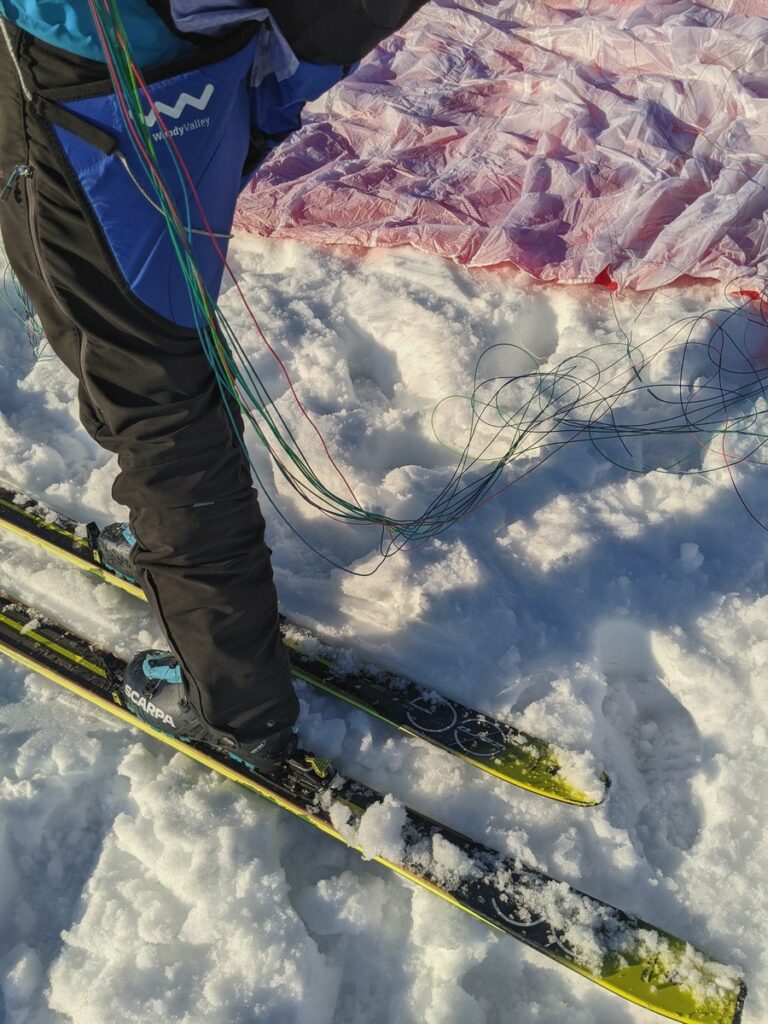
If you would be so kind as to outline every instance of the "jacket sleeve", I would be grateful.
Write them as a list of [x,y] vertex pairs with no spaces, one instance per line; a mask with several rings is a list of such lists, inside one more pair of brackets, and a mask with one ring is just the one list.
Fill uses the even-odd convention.
[[298,57],[317,64],[351,65],[359,60],[379,42],[398,29],[424,4],[427,0],[266,0],[265,4]]

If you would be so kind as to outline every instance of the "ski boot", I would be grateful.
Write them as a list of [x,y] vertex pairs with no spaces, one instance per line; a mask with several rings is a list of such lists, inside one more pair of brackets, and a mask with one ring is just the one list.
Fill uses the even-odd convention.
[[123,679],[123,693],[127,709],[152,726],[183,741],[192,741],[214,749],[264,775],[273,775],[297,750],[297,737],[293,723],[279,723],[271,719],[264,723],[265,733],[252,739],[237,739],[233,736],[213,729],[201,721],[188,699],[181,669],[174,655],[166,651],[150,651],[138,653],[127,665]]
[[123,580],[135,583],[135,579],[132,561],[132,554],[137,541],[128,523],[117,523],[111,524],[98,532],[94,546],[100,558],[101,564]]

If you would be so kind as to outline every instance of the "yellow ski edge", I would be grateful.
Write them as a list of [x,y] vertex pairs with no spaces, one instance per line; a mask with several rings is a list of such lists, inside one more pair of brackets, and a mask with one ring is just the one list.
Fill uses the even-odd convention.
[[[74,566],[95,576],[103,581],[111,584],[142,600],[146,600],[144,593],[138,585],[128,580],[125,580],[113,573],[105,570],[97,564],[84,557],[40,536],[34,535],[14,524],[0,518],[0,526],[15,535],[26,541],[30,541],[45,550],[65,560]],[[42,523],[46,528],[56,531],[54,525]]]
[[[562,795],[537,787],[533,784],[495,768],[489,763],[475,758],[458,750],[445,751],[450,756],[463,761],[499,779],[516,787],[557,802],[580,807],[596,807],[605,801],[605,793],[598,801],[568,786],[572,795]],[[351,696],[338,690],[329,684],[294,667],[293,675],[332,696],[341,698],[347,703],[376,718],[405,734],[429,743],[428,738],[402,724],[395,723],[385,716],[378,713],[368,705],[357,701]],[[297,649],[293,644],[287,644],[293,649]]]
[[[348,842],[333,826],[306,811],[250,778],[200,750],[155,729],[117,704],[97,695],[7,644],[0,638],[0,652],[34,672],[46,678],[135,728],[254,793],[312,825],[325,834],[341,842],[365,857],[361,848]],[[680,1024],[702,1024],[702,1017],[669,1013],[600,977],[575,963],[546,951],[547,956],[591,982],[623,999]],[[463,912],[502,933],[507,934],[496,922],[479,912],[468,907],[450,893],[397,863],[377,855],[369,858],[419,887],[432,893]],[[731,1020],[711,1021],[711,1024],[736,1024],[736,1018],[732,1016]],[[522,937],[516,936],[519,941],[526,942]],[[44,638],[40,639],[45,643],[51,643]]]

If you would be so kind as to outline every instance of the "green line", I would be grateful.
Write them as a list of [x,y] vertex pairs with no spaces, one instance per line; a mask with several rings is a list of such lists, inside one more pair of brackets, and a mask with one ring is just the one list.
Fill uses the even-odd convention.
[[26,629],[23,624],[18,623],[0,612],[0,622],[10,627],[20,636],[26,636],[42,646],[57,653],[71,662],[87,669],[94,674],[104,679],[109,676],[105,669],[73,651],[54,642],[32,629]]
[[81,538],[77,537],[72,529],[67,530],[55,524],[48,523],[39,516],[22,508],[14,502],[10,502],[3,498],[0,498],[0,505],[1,505],[32,521],[42,529],[62,535],[74,545],[91,549],[87,541]]

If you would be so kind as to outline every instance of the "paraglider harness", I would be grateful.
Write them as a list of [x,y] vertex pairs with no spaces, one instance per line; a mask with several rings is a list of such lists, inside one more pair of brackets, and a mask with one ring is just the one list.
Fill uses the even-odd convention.
[[[223,260],[238,195],[270,148],[299,126],[303,104],[325,92],[348,73],[351,65],[319,64],[297,58],[265,10],[244,25],[170,63],[152,68],[142,74],[151,98],[143,100],[144,126],[152,137],[156,170],[177,210],[182,211],[188,242],[207,292],[215,298],[222,280]],[[181,327],[194,327],[196,315],[188,283],[162,209],[153,198],[153,182],[137,151],[111,80],[106,74],[103,80],[74,88],[50,89],[27,96],[32,110],[46,122],[60,168],[73,192],[80,197],[82,208],[122,288],[154,312]],[[400,7],[415,9],[420,3],[398,1]],[[196,191],[196,203],[190,202],[190,190]],[[378,39],[392,29],[378,31]]]

